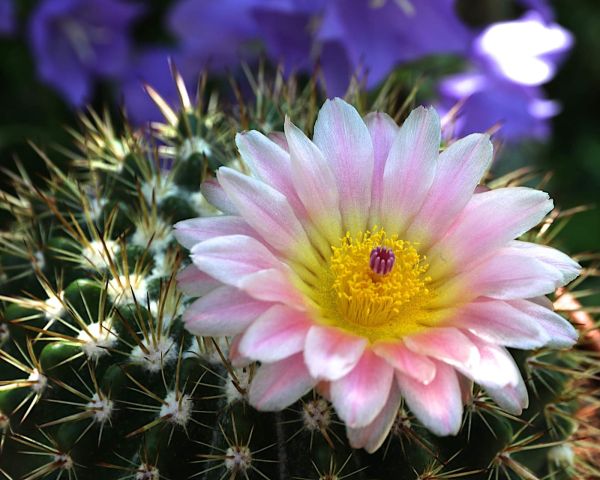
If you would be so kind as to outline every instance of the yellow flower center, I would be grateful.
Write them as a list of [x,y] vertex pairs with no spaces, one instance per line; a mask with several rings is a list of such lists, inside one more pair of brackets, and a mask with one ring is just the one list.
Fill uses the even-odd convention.
[[316,301],[322,322],[368,338],[372,341],[398,338],[427,328],[426,324],[432,315],[427,306],[436,293],[430,289],[431,279],[426,274],[429,267],[425,257],[419,254],[414,243],[398,239],[397,235],[387,236],[383,228],[358,234],[354,239],[349,233],[340,240],[339,246],[333,246],[328,268],[320,287]]

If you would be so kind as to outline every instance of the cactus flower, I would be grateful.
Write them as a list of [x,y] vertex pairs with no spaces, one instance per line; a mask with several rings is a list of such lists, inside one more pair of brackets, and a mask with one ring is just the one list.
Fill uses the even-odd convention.
[[402,398],[418,420],[436,435],[455,435],[461,427],[463,407],[471,391],[471,382],[478,383],[499,406],[516,415],[528,406],[527,388],[507,348],[570,347],[578,337],[572,325],[555,312],[545,296],[578,276],[580,266],[559,250],[515,239],[537,225],[554,206],[545,192],[523,187],[490,189],[478,187],[492,160],[492,145],[487,134],[472,134],[440,149],[440,120],[434,109],[420,107],[413,111],[400,128],[384,113],[371,113],[363,119],[353,107],[339,99],[326,101],[318,116],[312,141],[287,118],[284,136],[269,138],[256,131],[240,133],[235,140],[251,176],[224,166],[217,171],[217,181],[207,181],[202,192],[224,215],[182,221],[176,225],[176,237],[190,251],[193,264],[179,274],[180,287],[188,294],[200,296],[184,313],[185,328],[197,335],[233,337],[229,354],[234,366],[261,362],[248,391],[249,402],[259,410],[283,410],[315,387],[330,400],[346,426],[352,447],[374,451],[382,444],[394,421]]

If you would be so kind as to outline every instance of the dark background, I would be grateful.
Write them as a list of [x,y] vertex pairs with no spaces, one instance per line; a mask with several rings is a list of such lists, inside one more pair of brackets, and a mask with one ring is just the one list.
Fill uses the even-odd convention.
[[[554,134],[545,145],[526,144],[506,150],[502,161],[507,166],[514,164],[530,164],[553,172],[553,178],[546,188],[561,208],[600,204],[600,2],[596,0],[562,0],[554,2],[558,23],[572,32],[575,37],[575,47],[556,77],[546,88],[550,98],[558,100],[562,105],[562,112],[553,121]],[[76,126],[76,116],[54,91],[37,80],[34,60],[27,45],[25,24],[28,12],[37,2],[31,0],[17,0],[19,11],[20,29],[15,38],[0,38],[0,165],[14,170],[14,159],[18,157],[33,177],[41,178],[44,172],[40,162],[27,143],[29,139],[45,148],[70,141],[65,127]],[[561,246],[572,253],[597,249],[600,242],[600,215],[598,208],[576,215],[560,237]],[[160,0],[148,1],[147,12],[136,28],[135,37],[140,43],[170,41],[160,26],[161,18],[170,2]],[[503,19],[510,10],[497,7],[502,3],[497,0],[464,0],[459,3],[463,17],[473,23],[482,24]],[[97,109],[108,107],[116,114],[119,109],[110,85],[99,85],[92,106]],[[8,188],[6,174],[0,176],[0,189]],[[60,162],[60,154],[53,152],[52,157]]]
[[[548,85],[549,97],[558,99],[563,105],[563,112],[554,119],[554,133],[541,159],[555,174],[550,189],[557,203],[564,207],[571,207],[578,204],[600,204],[600,2],[593,0],[562,1],[555,2],[558,21],[575,35],[575,46],[570,56],[553,82]],[[600,213],[597,208],[576,216],[563,236],[568,242],[571,251],[597,250],[600,243]]]

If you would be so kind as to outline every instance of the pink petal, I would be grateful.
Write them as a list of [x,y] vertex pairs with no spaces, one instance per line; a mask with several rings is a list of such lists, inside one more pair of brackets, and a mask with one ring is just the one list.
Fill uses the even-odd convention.
[[240,280],[238,287],[257,300],[282,303],[292,308],[299,310],[305,310],[306,306],[303,297],[293,285],[288,274],[281,270],[277,269],[266,269],[247,276]]
[[513,253],[533,257],[549,266],[556,268],[562,275],[562,284],[566,285],[579,276],[582,267],[575,261],[567,255],[556,249],[543,245],[520,241],[511,241],[505,251],[509,250]]
[[237,216],[239,213],[237,209],[230,200],[220,184],[218,183],[216,179],[208,179],[203,182],[200,188],[202,194],[209,203],[225,214]]
[[288,152],[284,150],[274,142],[258,131],[253,130],[248,132],[240,133],[236,134],[236,144],[244,161],[250,168],[252,172],[256,177],[283,194],[294,210],[297,215],[302,215],[303,209],[300,201],[293,186],[292,177],[292,173],[290,169],[290,157]]
[[338,415],[346,424],[350,428],[364,427],[371,423],[382,410],[387,401],[394,377],[394,370],[387,362],[376,355],[371,350],[366,349],[361,358],[352,371],[342,378],[331,383],[331,399]]
[[549,340],[549,336],[541,327],[536,317],[527,313],[508,302],[488,299],[482,299],[467,305],[458,311],[452,322],[454,326],[466,329],[480,338],[489,342],[510,347],[524,349],[533,349],[546,345]]
[[276,249],[291,256],[302,258],[304,263],[311,261],[319,265],[319,261],[315,257],[310,243],[302,226],[284,195],[266,184],[226,167],[221,167],[218,172],[219,180],[232,201],[241,213],[245,220],[270,244]]
[[479,353],[475,345],[471,342],[467,336],[455,328],[443,327],[432,328],[423,333],[407,336],[404,340],[405,345],[411,350],[419,354],[432,357],[454,366],[464,367],[470,369],[474,368],[479,363]]
[[305,361],[312,376],[318,379],[335,380],[340,379],[351,371],[360,359],[368,342],[366,339],[349,334],[333,327],[313,326],[308,333],[304,353]]
[[325,157],[331,164],[337,182],[340,198],[340,207],[345,229],[352,234],[366,230],[371,200],[371,191],[374,163],[373,145],[367,127],[355,108],[340,99],[336,98],[325,102],[318,115],[314,130],[314,142],[323,153]]
[[276,131],[278,132],[272,132],[268,134],[268,138],[275,143],[281,148],[287,152],[289,152],[289,148],[285,134],[282,132]]
[[476,187],[483,175],[489,167],[492,159],[492,146],[488,135],[472,134],[455,142],[440,154],[434,179],[422,206],[410,227],[408,231],[407,238],[421,243],[423,249],[439,238],[444,235],[459,213],[465,206],[472,196]]
[[195,218],[178,222],[174,226],[174,235],[178,242],[186,248],[191,249],[196,244],[214,237],[234,235],[243,235],[257,238],[257,234],[241,217],[229,216],[216,216],[214,217],[207,217]]
[[445,285],[444,297],[440,296],[438,300],[455,295],[465,301],[481,296],[504,300],[528,298],[548,294],[552,292],[562,284],[562,274],[555,268],[545,264],[533,258],[515,255],[510,252],[500,252],[469,271],[459,275]]
[[239,352],[239,344],[241,340],[243,334],[239,334],[233,338],[229,347],[229,359],[232,366],[238,368],[242,368],[247,366],[253,363],[252,359],[245,357]]
[[474,368],[468,369],[456,368],[475,382],[485,387],[497,388],[508,386],[515,387],[521,380],[521,376],[519,370],[512,357],[504,348],[487,342],[471,335],[470,340],[475,344],[479,351],[480,355],[480,361]]
[[197,300],[189,306],[183,315],[183,320],[188,331],[194,335],[217,336],[235,335],[243,331],[253,321],[271,306],[271,304],[257,301],[236,288],[228,286],[223,286],[217,288],[203,297]]
[[381,112],[372,112],[367,115],[364,120],[370,133],[374,151],[374,165],[371,212],[370,216],[374,224],[379,224],[378,218],[383,189],[383,178],[386,161],[393,142],[399,130],[398,126],[390,116]]
[[560,315],[540,304],[526,300],[515,300],[510,302],[510,305],[521,311],[535,320],[537,324],[548,336],[548,340],[545,345],[555,348],[567,348],[571,347],[577,342],[579,334],[572,324]]
[[534,297],[527,299],[527,300],[536,304],[540,306],[544,307],[553,311],[556,309],[555,304],[546,296],[536,296],[538,297]]
[[187,295],[196,297],[204,295],[213,290],[222,283],[207,274],[197,269],[195,265],[189,265],[180,271],[177,275],[177,282],[180,289]]
[[319,149],[306,136],[302,131],[295,126],[286,117],[285,132],[290,151],[291,167],[291,176],[293,184],[310,218],[331,244],[337,243],[343,234],[341,226],[341,218],[338,192],[336,187],[335,178],[330,166]]
[[527,389],[522,378],[519,375],[519,383],[515,386],[509,386],[493,388],[489,386],[485,388],[490,397],[502,408],[513,415],[521,415],[522,411],[528,407],[528,396]]
[[441,362],[436,362],[436,376],[432,382],[426,385],[416,381],[409,377],[404,375],[397,371],[396,376],[398,385],[406,403],[411,411],[422,424],[434,434],[439,436],[456,435],[459,431],[461,426],[463,406],[461,390],[456,372],[452,367]]
[[251,324],[242,336],[239,346],[239,351],[241,355],[263,362],[274,362],[286,358],[303,350],[306,335],[312,324],[305,314],[280,305],[274,305],[266,311]]
[[397,415],[401,400],[400,393],[397,386],[393,384],[387,401],[381,412],[378,415],[369,425],[359,428],[347,428],[347,434],[351,447],[356,449],[363,448],[369,453],[372,453],[379,449],[387,437],[393,425]]
[[418,381],[428,385],[435,377],[435,363],[427,357],[408,349],[401,341],[391,342],[385,342],[381,341],[373,345],[373,351],[378,355],[383,358],[394,368]]
[[277,362],[263,364],[256,373],[251,383],[248,394],[249,403],[259,411],[276,411],[281,410],[291,405],[309,391],[317,383],[309,374],[304,363],[302,354],[297,354]]
[[503,188],[474,195],[448,233],[428,254],[431,267],[428,273],[435,279],[452,270],[467,270],[470,265],[537,225],[552,208],[552,202],[545,192],[527,188]]
[[384,228],[391,232],[402,232],[420,208],[433,182],[438,158],[441,135],[441,130],[439,117],[434,109],[420,107],[413,110],[402,126],[390,150],[385,167],[383,182],[383,192],[380,215]]
[[282,263],[259,241],[251,237],[240,235],[232,235],[221,237],[212,238],[194,246],[191,251],[191,257],[196,267],[224,283],[236,286],[240,284],[244,277],[264,269],[283,268]]

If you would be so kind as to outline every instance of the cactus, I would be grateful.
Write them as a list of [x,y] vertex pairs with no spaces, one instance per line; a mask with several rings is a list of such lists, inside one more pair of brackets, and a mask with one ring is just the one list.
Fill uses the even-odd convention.
[[[311,127],[322,98],[312,79],[303,87],[276,74],[269,84],[263,71],[249,82],[253,89],[252,100],[244,101],[239,91],[233,109],[202,84],[193,104],[179,76],[174,72],[182,104],[170,107],[148,86],[148,91],[166,118],[148,131],[114,127],[109,118],[92,112],[82,116],[82,132],[73,132],[70,170],[63,172],[40,150],[49,174],[40,187],[21,164],[19,174],[9,173],[13,186],[0,196],[0,204],[13,221],[0,237],[0,277],[2,309],[0,328],[0,471],[6,478],[39,479],[274,479],[356,480],[379,479],[541,479],[598,478],[593,465],[593,424],[581,412],[596,408],[592,383],[597,370],[593,354],[585,349],[512,352],[527,382],[531,404],[520,418],[506,413],[476,387],[457,437],[437,438],[422,427],[402,404],[383,448],[372,454],[350,448],[343,426],[329,402],[313,391],[287,410],[274,413],[257,412],[245,400],[255,367],[235,368],[228,361],[229,338],[194,337],[184,329],[180,314],[191,299],[177,289],[176,276],[188,260],[173,238],[171,225],[182,219],[219,213],[203,196],[199,187],[223,164],[246,170],[237,155],[233,138],[237,131],[256,128],[264,132],[282,131],[285,113],[306,130]],[[382,110],[400,120],[411,100],[399,107],[404,90],[391,80],[376,97],[354,88],[347,97],[363,111]],[[573,211],[555,212],[527,240],[545,243],[552,242]],[[580,287],[586,274],[571,289],[555,294],[571,319],[589,316],[575,299],[590,292]],[[539,181],[529,170],[522,170],[487,181],[490,187]]]

